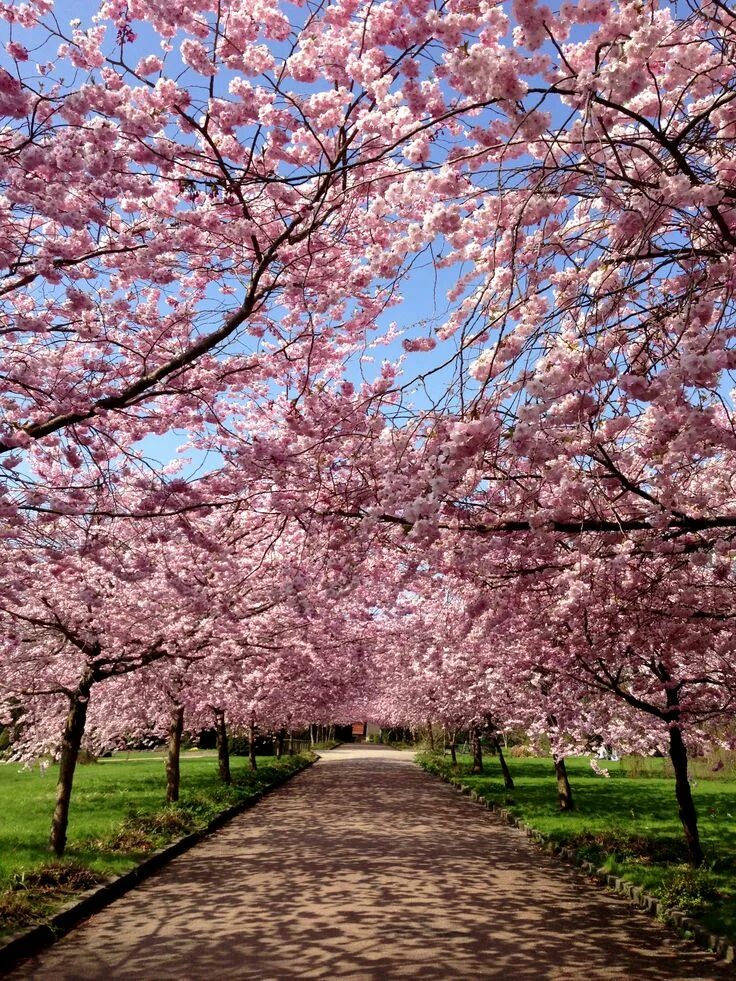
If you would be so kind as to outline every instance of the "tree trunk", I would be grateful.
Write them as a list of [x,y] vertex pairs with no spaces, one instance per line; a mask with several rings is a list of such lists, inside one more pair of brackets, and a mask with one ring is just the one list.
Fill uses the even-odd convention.
[[249,728],[249,761],[250,769],[254,771],[257,769],[256,752],[255,753],[256,743],[256,727],[255,718],[252,717]]
[[505,789],[509,790],[513,790],[515,785],[506,761],[500,742],[497,739],[495,746],[503,776]]
[[559,807],[563,811],[570,811],[574,810],[574,802],[565,764],[564,757],[560,757],[553,755],[556,775]]
[[703,854],[698,831],[697,815],[692,795],[688,774],[688,762],[687,751],[680,726],[670,724],[669,735],[669,755],[674,769],[679,816],[682,823],[690,857],[690,863],[695,867],[699,867],[703,861]]
[[428,736],[430,747],[430,749],[433,753],[435,750],[435,745],[433,729],[431,720],[428,720],[427,724],[428,730]]
[[276,749],[276,758],[281,759],[283,755],[284,751],[284,746],[286,734],[286,730],[282,728],[277,732]]
[[475,774],[483,774],[483,763],[481,742],[480,735],[480,730],[474,726],[469,731],[473,761],[472,763],[471,772]]
[[451,757],[452,765],[455,766],[457,765],[456,747],[456,742],[457,734],[456,730],[452,730],[450,734],[449,745]]
[[171,713],[169,730],[168,751],[166,762],[166,768],[167,788],[166,799],[168,803],[173,803],[179,800],[180,776],[180,754],[183,729],[184,709],[183,705],[175,704]]
[[288,747],[288,751],[289,755],[294,755],[294,734],[293,730],[289,730]]
[[93,681],[84,679],[78,688],[69,698],[69,708],[62,736],[61,744],[60,765],[55,804],[49,841],[49,850],[59,857],[64,853],[66,844],[70,801],[75,770],[82,738],[84,733],[90,692]]
[[215,710],[216,726],[216,734],[218,757],[218,766],[220,779],[226,784],[232,784],[232,779],[230,769],[230,765],[228,739],[225,721],[225,713],[221,710]]

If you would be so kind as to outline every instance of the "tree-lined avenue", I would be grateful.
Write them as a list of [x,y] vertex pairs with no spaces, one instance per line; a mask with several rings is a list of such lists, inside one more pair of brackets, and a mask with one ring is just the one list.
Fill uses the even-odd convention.
[[10,977],[44,979],[236,978],[276,981],[299,978],[383,981],[399,977],[442,981],[484,979],[626,981],[711,980],[732,977],[731,970],[616,897],[595,888],[559,862],[543,855],[519,832],[499,824],[480,807],[414,766],[411,754],[369,746],[345,746],[326,754],[317,764],[68,935],[46,952],[20,966]]

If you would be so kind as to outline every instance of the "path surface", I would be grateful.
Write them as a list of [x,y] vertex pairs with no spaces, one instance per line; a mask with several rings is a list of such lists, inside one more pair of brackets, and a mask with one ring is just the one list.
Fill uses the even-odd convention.
[[45,953],[17,969],[14,978],[193,979],[277,979],[314,978],[377,981],[384,979],[566,979],[648,981],[652,979],[720,979],[734,974],[618,898],[601,891],[531,845],[521,833],[496,823],[487,812],[414,765],[410,755],[367,746],[335,750],[317,764],[68,935]]

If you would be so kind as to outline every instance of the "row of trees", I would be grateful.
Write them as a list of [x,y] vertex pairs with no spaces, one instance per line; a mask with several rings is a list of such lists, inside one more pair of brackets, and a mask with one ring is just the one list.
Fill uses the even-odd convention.
[[687,752],[734,741],[734,413],[728,378],[734,364],[735,22],[725,6],[569,2],[554,11],[535,2],[313,0],[202,0],[198,4],[104,1],[88,20],[62,24],[47,0],[0,4],[7,40],[0,76],[0,205],[2,352],[0,387],[1,694],[4,716],[19,723],[15,752],[28,758],[57,747],[62,766],[51,847],[63,851],[74,765],[84,732],[101,746],[138,731],[222,722],[267,728],[374,717],[388,724],[517,727],[550,739],[558,759],[594,736],[636,752],[668,751],[675,769],[677,799],[693,863],[703,860],[687,772]]

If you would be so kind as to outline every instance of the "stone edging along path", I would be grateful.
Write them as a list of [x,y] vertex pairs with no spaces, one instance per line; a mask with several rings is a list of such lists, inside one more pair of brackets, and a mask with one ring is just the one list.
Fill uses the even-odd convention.
[[698,946],[711,950],[726,963],[734,963],[736,959],[736,948],[727,938],[713,933],[697,921],[679,911],[667,908],[662,902],[622,878],[609,874],[583,858],[573,848],[561,847],[548,840],[544,835],[510,813],[508,809],[486,799],[471,787],[454,778],[438,773],[429,773],[455,787],[458,791],[492,812],[507,824],[517,828],[547,852],[567,861],[577,867],[593,881],[622,895],[639,908],[662,919],[683,935],[689,934]]
[[67,933],[82,920],[96,913],[139,884],[174,858],[185,852],[235,817],[256,804],[266,795],[276,790],[318,761],[319,755],[315,754],[313,759],[278,782],[256,792],[251,796],[219,813],[203,828],[177,839],[170,844],[154,852],[131,870],[81,894],[50,917],[47,921],[10,936],[5,942],[0,942],[0,976],[8,971],[19,959],[33,955],[43,948],[48,946]]

